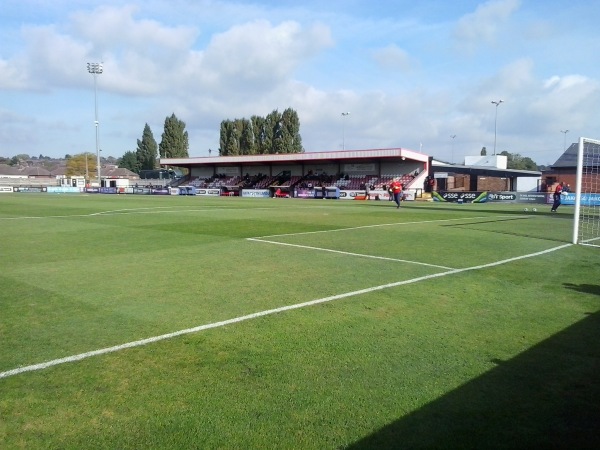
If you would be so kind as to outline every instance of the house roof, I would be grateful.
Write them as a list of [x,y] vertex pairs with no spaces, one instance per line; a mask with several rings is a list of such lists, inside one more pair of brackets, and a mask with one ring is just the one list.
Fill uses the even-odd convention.
[[114,168],[102,170],[102,176],[109,177],[129,178],[138,179],[139,175],[125,168],[114,167]]
[[15,167],[5,164],[0,164],[0,175],[22,175],[21,171]]
[[36,166],[32,166],[34,167],[27,167],[21,172],[29,176],[51,176],[51,174],[49,171],[42,167]]
[[[557,160],[557,161],[549,167],[554,169],[561,168],[577,168],[577,161],[579,145],[578,143],[572,143],[567,149]],[[596,162],[592,161],[591,157],[588,159],[587,155],[584,151],[584,165],[597,166],[598,164],[596,160]],[[598,154],[600,150],[600,145],[589,141],[586,145],[591,147],[596,154]]]
[[59,165],[51,169],[50,173],[54,176],[61,175],[66,175],[67,173],[67,169],[66,165]]

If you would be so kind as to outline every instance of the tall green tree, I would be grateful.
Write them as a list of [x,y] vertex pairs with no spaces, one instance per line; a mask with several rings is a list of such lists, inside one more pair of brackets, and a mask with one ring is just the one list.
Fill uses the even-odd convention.
[[240,154],[240,147],[239,143],[240,139],[240,135],[238,125],[239,120],[237,119],[233,121],[229,120],[222,121],[220,133],[220,147],[219,151],[221,156],[235,156]]
[[302,141],[300,133],[300,123],[298,115],[296,111],[288,107],[282,114],[282,123],[284,128],[283,132],[284,146],[284,151],[287,153],[302,153],[304,150],[302,146]]
[[271,130],[267,129],[267,125],[266,120],[264,117],[253,115],[250,120],[253,131],[255,138],[255,154],[268,154],[271,146],[272,136]]
[[136,152],[132,151],[129,151],[124,153],[124,154],[118,161],[118,166],[129,170],[135,173],[139,173],[139,164]]
[[249,119],[222,120],[220,131],[220,147],[219,151],[221,156],[238,155],[297,153],[304,152],[300,131],[300,124],[297,112],[288,107],[282,114],[276,109],[264,117],[254,115]]
[[249,155],[256,154],[256,149],[255,138],[253,129],[251,121],[247,119],[242,119],[240,122],[241,130],[240,141],[239,139],[240,147],[240,153],[244,155]]
[[162,135],[162,139],[159,145],[159,153],[162,158],[185,158],[189,157],[189,148],[188,133],[185,129],[186,124],[177,118],[174,113],[165,119],[164,127],[164,131]]
[[268,153],[274,154],[279,153],[284,153],[284,128],[281,114],[278,110],[274,110],[266,116],[267,127],[271,130],[271,145],[268,149]]
[[146,122],[143,132],[142,140],[137,139],[137,148],[136,153],[137,165],[137,169],[136,173],[139,173],[139,170],[152,170],[156,168],[157,154],[157,144],[150,127]]

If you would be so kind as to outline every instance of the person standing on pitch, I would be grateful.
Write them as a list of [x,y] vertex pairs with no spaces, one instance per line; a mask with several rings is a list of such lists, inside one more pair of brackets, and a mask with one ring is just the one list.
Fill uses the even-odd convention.
[[561,195],[563,195],[564,186],[564,182],[562,182],[557,185],[553,194],[553,205],[551,211],[552,212],[557,212],[557,208],[561,205]]
[[400,204],[402,199],[402,190],[403,188],[401,183],[400,182],[399,178],[394,178],[394,179],[390,187],[391,190],[393,195],[394,200],[397,205],[397,208],[400,208]]

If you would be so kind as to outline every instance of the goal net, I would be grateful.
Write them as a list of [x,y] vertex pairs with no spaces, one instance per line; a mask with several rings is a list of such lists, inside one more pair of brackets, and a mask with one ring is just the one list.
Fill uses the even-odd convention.
[[579,143],[577,163],[577,175],[574,218],[573,243],[600,247],[600,141],[586,138],[580,138]]

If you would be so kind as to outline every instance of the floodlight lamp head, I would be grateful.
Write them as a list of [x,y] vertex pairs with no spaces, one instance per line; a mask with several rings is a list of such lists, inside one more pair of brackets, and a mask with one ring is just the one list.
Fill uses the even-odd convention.
[[87,63],[87,69],[89,73],[96,74],[100,74],[103,72],[103,68],[102,63]]

